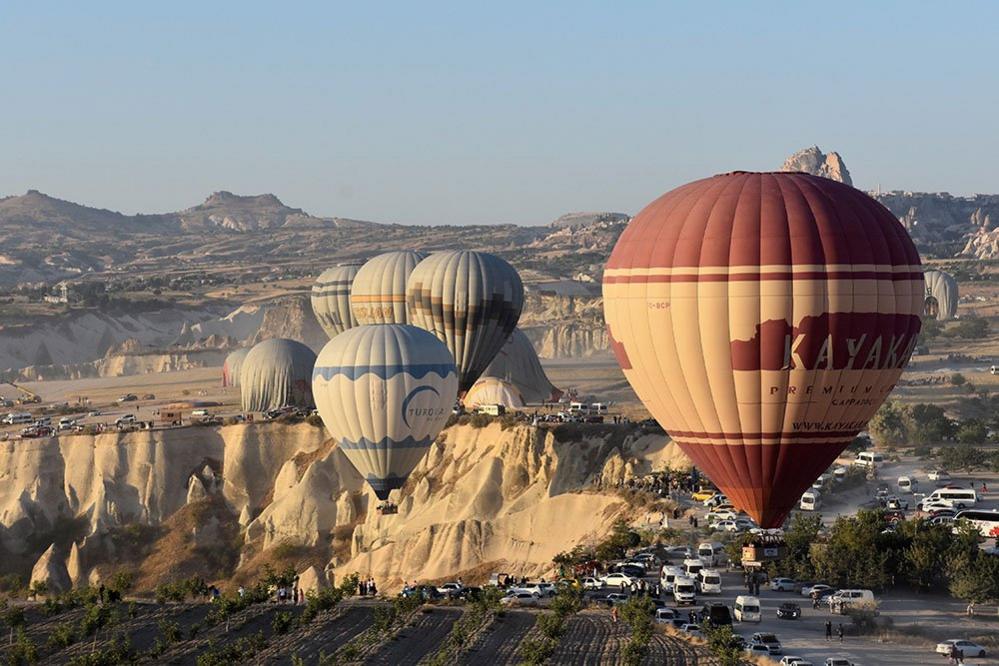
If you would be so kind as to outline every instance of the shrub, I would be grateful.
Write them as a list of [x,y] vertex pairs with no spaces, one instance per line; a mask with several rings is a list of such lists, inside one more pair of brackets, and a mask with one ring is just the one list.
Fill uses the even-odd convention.
[[485,414],[478,413],[471,416],[469,423],[470,426],[477,429],[487,427],[492,421],[491,417]]
[[286,634],[291,628],[294,622],[294,618],[291,612],[287,611],[283,611],[277,613],[274,617],[272,623],[272,630],[274,634],[279,635]]
[[76,639],[75,630],[71,623],[65,622],[57,625],[53,628],[48,638],[49,645],[60,648],[64,648],[74,643]]

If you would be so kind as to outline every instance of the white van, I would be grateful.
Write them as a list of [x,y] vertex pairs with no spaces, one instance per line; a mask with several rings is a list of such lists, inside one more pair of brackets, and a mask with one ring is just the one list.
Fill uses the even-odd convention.
[[697,552],[698,558],[703,562],[705,566],[711,567],[716,566],[722,563],[725,555],[723,543],[717,542],[705,542],[699,544]]
[[695,558],[696,559],[685,559],[683,562],[683,566],[685,575],[692,578],[696,578],[704,567],[704,563],[699,559]]
[[679,577],[675,579],[673,590],[674,599],[677,605],[692,604],[696,603],[696,583],[692,578],[686,577]]
[[900,476],[897,481],[897,487],[900,493],[913,493],[913,481],[910,477],[906,476]]
[[664,565],[661,570],[660,583],[665,590],[672,590],[676,579],[685,576],[683,568],[679,566],[671,565]]
[[853,465],[868,468],[876,468],[884,463],[884,458],[882,454],[870,451],[864,451],[859,453],[853,463]]
[[208,409],[196,409],[191,412],[191,418],[206,418],[212,415]]
[[799,504],[800,509],[806,511],[817,511],[821,506],[821,495],[818,491],[811,490],[802,494]]
[[702,594],[722,594],[722,580],[719,571],[712,569],[703,569],[700,573],[700,590]]
[[839,590],[828,598],[828,603],[831,611],[835,613],[840,613],[852,607],[861,607],[874,608],[876,604],[872,590],[860,589],[845,589]]
[[974,506],[977,502],[977,494],[974,489],[964,488],[938,488],[924,498],[923,502],[927,502],[935,500],[944,500],[951,503],[956,508],[965,508],[969,506]]
[[13,412],[7,414],[3,419],[3,423],[9,425],[30,423],[34,420],[32,415],[27,412]]
[[743,622],[760,622],[762,618],[760,602],[756,596],[740,595],[736,597],[734,608],[734,617],[736,621]]

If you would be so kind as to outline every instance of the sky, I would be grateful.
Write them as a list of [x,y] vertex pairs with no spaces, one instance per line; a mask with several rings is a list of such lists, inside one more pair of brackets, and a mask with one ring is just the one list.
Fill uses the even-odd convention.
[[172,211],[195,205],[216,189],[246,194],[269,192],[313,214],[412,224],[547,223],[567,211],[606,210],[634,213],[658,195],[690,180],[737,169],[775,170],[791,152],[813,144],[842,154],[858,187],[970,193],[999,191],[999,44],[999,3],[859,2],[812,3],[792,2],[334,2],[3,2],[0,11],[0,195],[20,194],[31,187],[64,199],[130,213]]

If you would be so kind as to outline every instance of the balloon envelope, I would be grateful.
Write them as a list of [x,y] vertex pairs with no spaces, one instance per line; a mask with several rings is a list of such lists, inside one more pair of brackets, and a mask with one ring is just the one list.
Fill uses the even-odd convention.
[[615,355],[640,399],[679,445],[734,503],[766,527],[778,526],[803,493],[865,426],[895,384],[915,345],[923,302],[922,270],[916,248],[896,218],[872,198],[842,183],[801,173],[735,173],[689,183],[660,197],[638,214],[623,232],[607,264],[603,283],[605,315]]
[[262,341],[250,349],[242,363],[240,371],[240,385],[242,409],[247,412],[261,412],[287,406],[310,408],[314,405],[310,380],[316,359],[315,353],[307,346],[295,340],[274,338]]
[[350,309],[350,296],[352,283],[361,266],[359,263],[349,263],[336,266],[323,271],[317,279],[311,290],[311,302],[314,314],[330,339],[358,324],[353,316]]
[[405,299],[407,281],[415,266],[427,256],[417,251],[396,251],[379,255],[371,259],[361,267],[354,278],[350,294],[351,311],[358,324],[408,324]]
[[504,260],[492,254],[470,251],[436,252],[420,262],[411,274],[407,284],[407,314],[411,323],[434,333],[452,353],[459,373],[459,390],[463,393],[468,390],[499,351],[516,326],[523,306],[523,286],[517,271]]
[[458,380],[453,358],[445,346],[430,332],[411,326],[390,324],[359,326],[334,338],[320,352],[313,375],[313,387],[317,408],[329,433],[381,500],[386,500],[391,490],[399,488],[426,453],[451,414],[457,393]]
[[956,316],[959,298],[957,281],[949,274],[935,269],[926,269],[924,276],[925,284],[924,315],[939,320],[950,320]]
[[242,363],[249,351],[249,348],[240,348],[229,353],[225,358],[222,369],[222,387],[239,387],[240,374]]

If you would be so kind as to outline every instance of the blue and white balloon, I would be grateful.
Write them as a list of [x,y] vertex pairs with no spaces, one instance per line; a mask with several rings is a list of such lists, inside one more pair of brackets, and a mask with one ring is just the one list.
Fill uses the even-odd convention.
[[408,325],[387,324],[358,326],[336,336],[320,351],[313,374],[313,391],[318,411],[327,429],[353,465],[368,482],[379,499],[385,501],[392,490],[402,487],[409,475],[428,451],[450,416],[458,391],[458,375],[451,352],[436,336],[420,328]]

